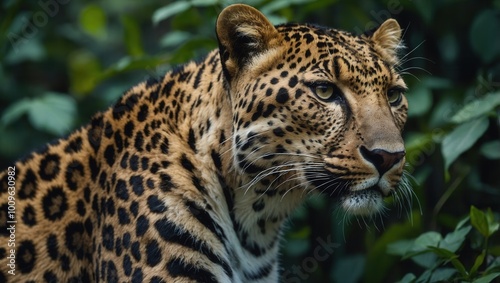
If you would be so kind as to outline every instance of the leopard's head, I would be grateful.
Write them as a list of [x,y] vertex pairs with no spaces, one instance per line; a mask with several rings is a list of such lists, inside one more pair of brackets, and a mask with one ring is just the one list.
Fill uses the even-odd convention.
[[389,19],[370,34],[356,35],[343,31],[311,25],[289,24],[274,26],[258,11],[246,5],[231,5],[220,14],[217,23],[217,32],[220,53],[226,85],[233,109],[233,145],[234,161],[240,173],[252,176],[251,186],[261,182],[269,185],[269,189],[283,196],[292,195],[303,196],[304,192],[317,191],[338,199],[346,210],[357,215],[367,215],[379,211],[383,206],[383,198],[398,190],[405,162],[405,149],[401,133],[407,117],[406,85],[396,68],[398,61],[397,53],[401,45],[401,29],[395,20]]

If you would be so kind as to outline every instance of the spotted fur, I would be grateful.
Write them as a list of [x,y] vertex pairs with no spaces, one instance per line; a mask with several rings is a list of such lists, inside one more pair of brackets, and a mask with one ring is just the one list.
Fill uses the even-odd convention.
[[[397,190],[405,158],[401,132],[407,116],[407,102],[403,95],[406,87],[396,68],[401,32],[396,20],[388,20],[372,33],[358,36],[342,31],[311,25],[287,24],[274,27],[258,10],[242,5],[232,5],[221,13],[217,22],[219,49],[212,52],[202,61],[187,63],[157,80],[153,78],[130,89],[108,110],[93,117],[88,125],[15,163],[16,193],[16,230],[15,247],[8,247],[8,171],[0,173],[0,282],[31,282],[277,282],[280,274],[278,255],[280,236],[284,220],[310,193],[322,193],[337,200],[347,211],[357,215],[368,215],[381,210],[384,197]],[[8,275],[7,256],[15,248],[16,262],[15,276]]]

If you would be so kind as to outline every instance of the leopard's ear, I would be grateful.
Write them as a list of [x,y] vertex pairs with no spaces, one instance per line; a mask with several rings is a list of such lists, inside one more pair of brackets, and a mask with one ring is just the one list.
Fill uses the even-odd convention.
[[404,47],[401,41],[402,31],[397,21],[393,19],[389,19],[384,22],[372,33],[370,37],[375,45],[376,49],[386,61],[393,65],[398,63],[398,51]]
[[219,44],[219,51],[225,74],[228,79],[234,76],[238,70],[244,68],[254,57],[267,51],[278,45],[278,33],[276,29],[263,14],[254,8],[243,4],[235,4],[229,6],[222,11],[217,19],[216,28],[216,32]]

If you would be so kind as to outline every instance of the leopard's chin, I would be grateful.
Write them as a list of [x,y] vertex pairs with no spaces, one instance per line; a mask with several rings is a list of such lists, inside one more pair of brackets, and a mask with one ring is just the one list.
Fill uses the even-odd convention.
[[378,212],[383,209],[384,206],[383,195],[382,191],[376,186],[365,189],[351,192],[346,192],[340,199],[340,204],[342,208],[350,214],[360,216],[368,216]]

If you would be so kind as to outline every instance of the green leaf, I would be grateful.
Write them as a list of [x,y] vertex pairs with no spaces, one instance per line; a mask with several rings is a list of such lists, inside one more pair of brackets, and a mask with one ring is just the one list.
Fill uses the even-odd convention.
[[213,6],[218,4],[219,2],[219,0],[191,0],[191,2],[192,6],[196,7],[200,7]]
[[470,210],[471,224],[486,238],[490,237],[489,236],[489,232],[488,221],[485,214],[474,206],[471,206]]
[[487,211],[486,214],[486,219],[487,217],[489,236],[490,236],[494,233],[499,230],[500,226],[500,224],[499,222],[495,220],[495,217],[490,207]]
[[6,108],[1,118],[1,120],[2,124],[6,126],[13,122],[14,122],[20,118],[21,116],[29,111],[31,104],[31,100],[24,98],[24,99],[17,101],[11,105]]
[[429,249],[430,250],[439,256],[451,262],[456,269],[457,270],[458,270],[462,277],[468,277],[468,273],[465,268],[463,264],[458,260],[458,255],[452,252],[442,248],[434,247],[430,246]]
[[429,246],[428,249],[436,254],[441,257],[447,260],[451,260],[459,257],[458,256],[458,255],[446,249],[433,246]]
[[59,136],[69,132],[72,128],[74,123],[74,118],[76,114],[76,103],[74,99],[67,95],[51,92],[47,92],[39,97],[32,99],[24,99],[7,108],[2,117],[2,123],[6,125],[20,118],[20,115],[27,114],[30,122],[37,129]]
[[490,159],[500,159],[500,142],[499,140],[495,140],[483,144],[480,149],[481,154],[487,158]]
[[167,5],[158,9],[153,13],[152,20],[154,25],[156,25],[160,22],[167,19],[172,16],[176,14],[181,13],[187,10],[191,7],[191,2],[187,1],[178,1]]
[[76,102],[72,97],[65,95],[51,92],[47,92],[41,97],[33,100],[29,110],[28,117],[33,126],[38,129],[46,131],[59,136],[69,132],[72,128],[74,123],[74,118],[76,114]]
[[165,36],[160,39],[160,46],[165,47],[170,47],[177,46],[183,43],[193,36],[193,35],[188,32],[184,31],[174,31],[167,33]]
[[83,31],[97,39],[102,39],[106,38],[107,33],[106,28],[107,20],[106,15],[104,11],[101,7],[96,4],[90,4],[85,7],[81,10],[79,19],[80,25]]
[[450,282],[451,277],[457,272],[457,270],[452,268],[439,268],[433,271],[429,282]]
[[459,229],[447,234],[443,240],[439,243],[439,247],[450,251],[451,252],[455,252],[458,250],[465,240],[466,236],[470,231],[473,227],[467,226],[460,229]]
[[485,257],[486,254],[486,250],[483,250],[481,254],[477,256],[473,265],[469,273],[471,274],[471,277],[474,277],[479,267],[483,264]]
[[127,48],[128,54],[135,57],[143,55],[144,51],[142,45],[141,34],[139,26],[135,20],[132,17],[124,16],[120,19],[124,28],[124,41]]
[[489,121],[487,117],[483,117],[468,122],[457,127],[451,132],[444,137],[442,144],[442,152],[445,162],[445,167],[446,171],[449,168],[450,164],[454,162],[458,156],[470,148],[484,133],[487,129],[489,125]]
[[440,233],[434,231],[430,231],[420,235],[420,236],[416,238],[414,243],[411,249],[411,252],[418,252],[427,251],[429,246],[437,247],[439,243],[442,239],[442,237]]
[[396,282],[397,283],[411,283],[415,282],[416,277],[413,273],[409,273],[405,275],[401,280]]
[[482,115],[485,115],[497,107],[500,103],[500,92],[491,93],[486,95],[467,104],[456,113],[451,119],[452,122],[457,123],[461,123],[465,122]]
[[500,272],[496,272],[498,273],[494,273],[486,275],[480,278],[473,281],[473,283],[489,283],[495,279],[500,276]]
[[46,47],[42,44],[38,38],[34,38],[29,40],[25,39],[19,39],[25,41],[18,41],[17,43],[12,45],[12,49],[7,55],[4,62],[12,65],[20,63],[24,61],[39,61],[46,57]]
[[401,240],[394,243],[389,244],[387,248],[387,253],[389,254],[402,256],[406,254],[411,248],[413,245],[415,240]]
[[466,223],[470,221],[470,216],[468,216],[466,217],[460,221],[458,223],[456,226],[455,230],[457,230],[463,227]]
[[471,45],[476,54],[486,63],[491,62],[500,56],[500,37],[491,35],[496,33],[500,28],[500,22],[499,11],[493,10],[487,10],[477,15],[471,27],[470,34]]

